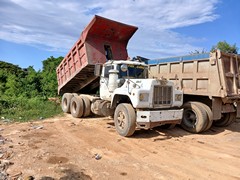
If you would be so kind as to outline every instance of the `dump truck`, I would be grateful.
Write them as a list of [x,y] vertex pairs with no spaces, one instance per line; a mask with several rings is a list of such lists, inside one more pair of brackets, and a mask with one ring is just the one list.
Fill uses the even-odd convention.
[[136,129],[148,129],[162,125],[173,125],[181,123],[183,112],[181,108],[183,100],[183,96],[182,91],[175,88],[173,82],[163,79],[152,79],[148,78],[148,65],[137,60],[129,60],[127,49],[128,42],[137,29],[137,27],[125,24],[98,16],[95,16],[89,24],[83,31],[79,39],[59,65],[57,68],[58,92],[62,97],[62,110],[67,113],[71,113],[74,118],[91,116],[92,114],[96,115],[113,117],[115,126],[118,133],[122,136],[130,136],[134,133]]
[[205,131],[209,129],[213,123],[217,126],[227,126],[233,122],[236,118],[240,116],[240,55],[225,53],[218,50],[213,51],[215,52],[184,56],[155,59],[149,60],[149,78],[164,78],[173,82],[178,89],[183,91],[184,96],[183,101],[183,106],[184,110],[182,122],[181,124],[184,129],[190,132],[197,133]]

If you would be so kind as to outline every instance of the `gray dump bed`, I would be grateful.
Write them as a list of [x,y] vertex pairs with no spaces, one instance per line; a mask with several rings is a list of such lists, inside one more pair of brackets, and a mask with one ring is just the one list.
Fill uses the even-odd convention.
[[166,78],[166,79],[174,81],[177,86],[186,94],[191,95],[197,95],[213,97],[221,97],[224,102],[230,102],[233,100],[239,100],[240,96],[240,59],[239,55],[224,53],[219,50],[208,54],[201,54],[193,56],[174,57],[155,60],[149,60],[150,73],[149,74],[150,77]]

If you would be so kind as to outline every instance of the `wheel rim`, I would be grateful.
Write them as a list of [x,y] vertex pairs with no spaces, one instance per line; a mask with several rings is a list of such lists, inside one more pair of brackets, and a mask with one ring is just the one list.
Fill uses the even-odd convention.
[[195,113],[193,113],[195,112],[189,109],[188,109],[184,111],[183,119],[185,124],[189,127],[194,127],[197,121],[197,118]]
[[118,114],[117,121],[118,127],[123,130],[125,127],[126,123],[126,119],[125,112],[124,114],[121,110]]

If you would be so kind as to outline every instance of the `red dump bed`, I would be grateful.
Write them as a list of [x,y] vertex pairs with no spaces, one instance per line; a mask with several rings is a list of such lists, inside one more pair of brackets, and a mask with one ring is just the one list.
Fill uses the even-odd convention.
[[79,39],[75,44],[57,68],[58,92],[61,96],[64,93],[68,92],[72,93],[76,92],[83,93],[91,93],[99,87],[99,83],[98,78],[94,76],[94,65],[97,63],[105,63],[107,59],[122,60],[126,60],[128,57],[127,49],[126,48],[129,40],[138,28],[133,26],[132,26],[104,18],[99,16],[95,16],[89,24],[83,31]]

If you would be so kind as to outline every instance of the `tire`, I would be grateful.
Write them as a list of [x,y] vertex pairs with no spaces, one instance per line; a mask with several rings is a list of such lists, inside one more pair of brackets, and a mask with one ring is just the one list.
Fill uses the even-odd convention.
[[203,103],[199,102],[192,102],[199,105],[199,106],[203,106],[201,107],[206,111],[208,119],[207,118],[207,122],[205,128],[204,127],[203,131],[206,131],[210,129],[212,125],[213,121],[213,114],[211,109],[210,108],[210,107]]
[[116,109],[114,115],[114,121],[115,127],[119,135],[126,137],[133,135],[134,131],[135,133],[136,125],[136,115],[135,111],[132,106],[131,104],[123,103],[121,104],[119,104]]
[[70,106],[71,100],[73,96],[71,93],[65,93],[62,98],[62,99],[61,105],[63,112],[67,113],[70,113]]
[[79,96],[82,98],[84,106],[83,117],[86,117],[90,115],[91,113],[91,103],[88,97],[84,96]]
[[227,124],[225,125],[227,126],[233,123],[236,119],[236,113],[234,112],[230,113],[229,114],[229,120]]
[[199,133],[203,131],[206,126],[207,122],[208,124],[208,119],[206,111],[198,104],[194,102],[188,102],[183,105],[184,110],[183,115],[183,116],[181,124],[182,128],[189,132],[194,133]]
[[222,114],[222,118],[219,120],[214,121],[214,125],[220,127],[225,127],[231,124],[236,118],[236,113],[234,112],[230,113],[224,113]]
[[83,115],[84,107],[82,98],[78,96],[73,96],[75,97],[72,97],[71,101],[71,105],[70,107],[71,111],[71,115],[76,118],[82,117]]

